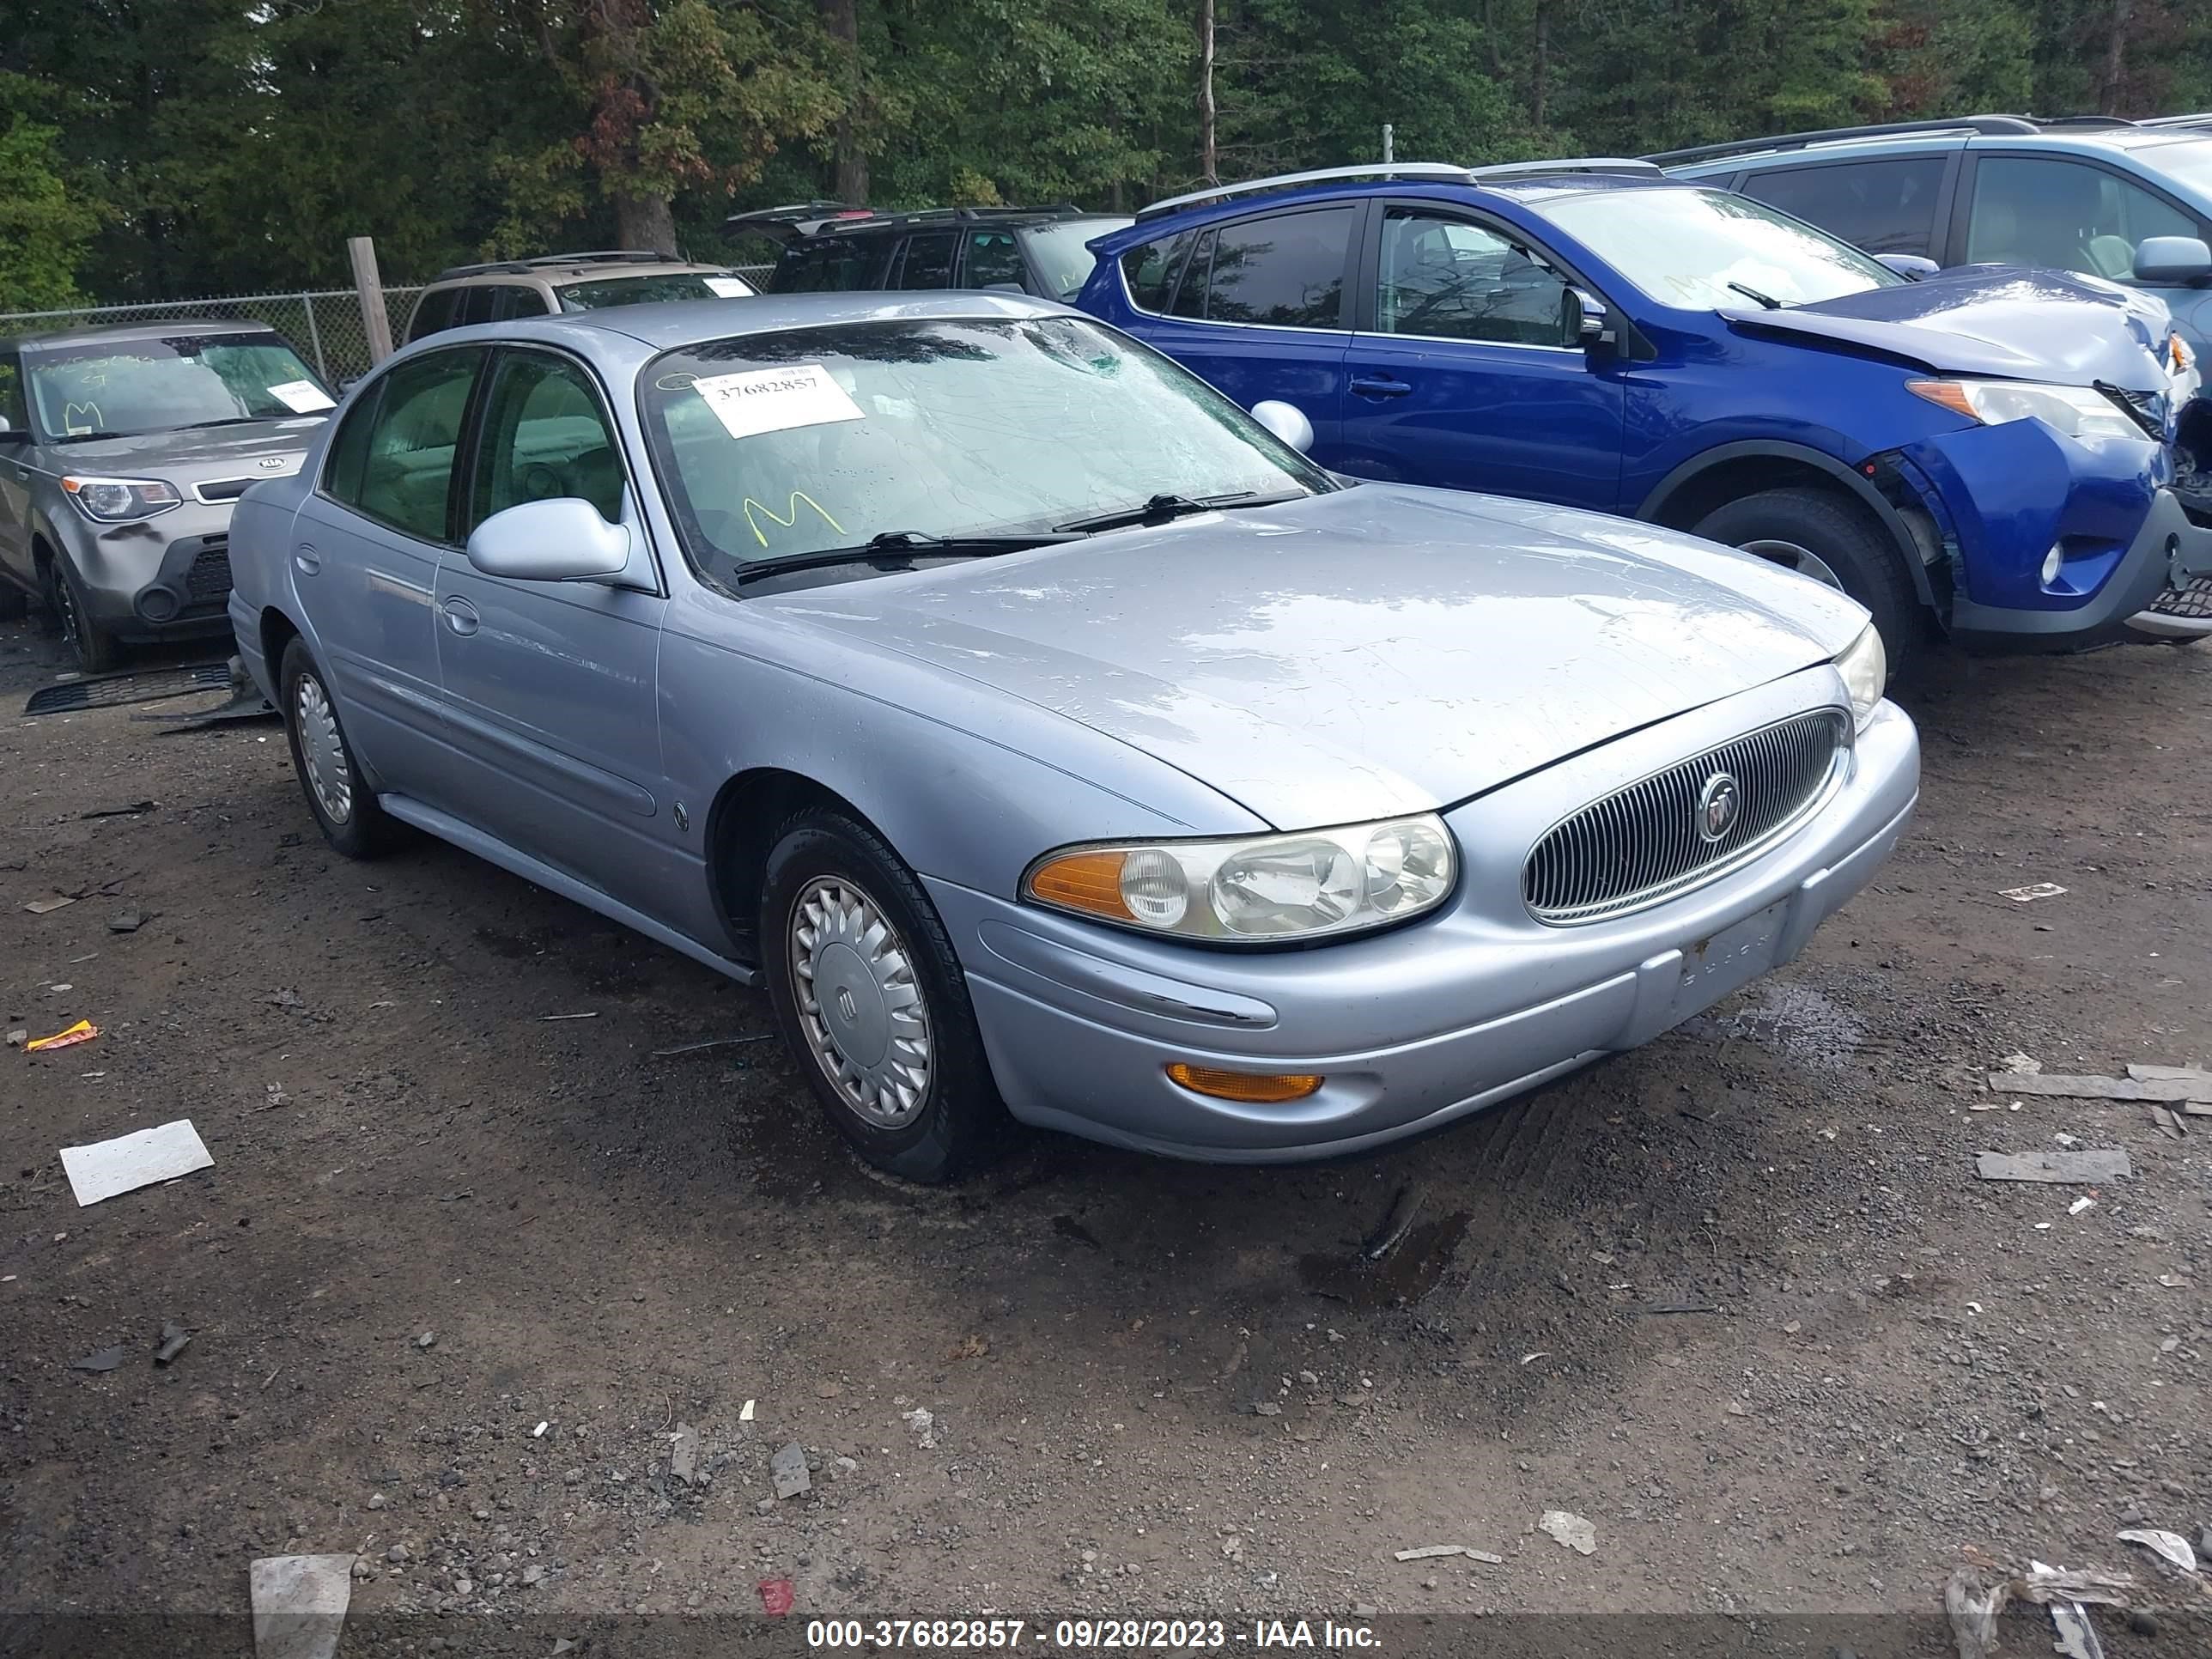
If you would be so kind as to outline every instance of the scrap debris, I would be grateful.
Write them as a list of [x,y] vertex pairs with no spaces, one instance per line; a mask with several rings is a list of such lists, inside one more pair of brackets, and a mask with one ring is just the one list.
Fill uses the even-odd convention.
[[161,1328],[153,1357],[156,1366],[167,1366],[188,1346],[191,1339],[190,1332],[179,1323],[171,1321],[164,1322]]
[[1503,1565],[1504,1557],[1459,1544],[1436,1544],[1409,1548],[1395,1552],[1394,1559],[1401,1563],[1449,1557],[1463,1557],[1490,1565]]
[[252,1560],[249,1570],[256,1659],[335,1659],[349,1601],[355,1555],[348,1554],[272,1556]]
[[1362,1256],[1369,1262],[1379,1262],[1395,1251],[1412,1230],[1426,1194],[1418,1184],[1410,1184],[1400,1189],[1380,1228],[1362,1245]]
[[2196,1553],[2186,1539],[2172,1532],[2152,1528],[2133,1528],[2121,1531],[2116,1534],[2118,1540],[2138,1544],[2148,1548],[2171,1565],[2191,1575],[2196,1575],[2199,1570]]
[[2133,1176],[2130,1157],[2124,1151],[2061,1152],[2008,1154],[1991,1152],[1977,1154],[1977,1173],[1982,1180],[2063,1183],[2095,1183]]
[[[2193,1068],[2130,1066],[2130,1077],[1998,1072],[1987,1075],[1987,1086],[1994,1092],[2071,1098],[2177,1103],[2212,1105],[2212,1073]],[[2157,1075],[2136,1075],[2140,1072],[2154,1072]]]
[[118,1368],[126,1356],[126,1347],[120,1344],[91,1352],[71,1364],[70,1370],[94,1373],[105,1373]]
[[21,908],[35,915],[43,915],[76,902],[76,897],[71,896],[63,896],[52,898],[28,902]]
[[1563,1546],[1586,1556],[1594,1554],[1596,1544],[1595,1523],[1574,1513],[1554,1510],[1544,1511],[1538,1523],[1539,1528]]
[[214,1160],[188,1118],[136,1132],[90,1146],[61,1148],[59,1155],[76,1201],[82,1208],[144,1186],[171,1181],[199,1170],[212,1167]]
[[2063,895],[2069,890],[2061,885],[2046,881],[2005,890],[2000,890],[2000,896],[2021,903]]
[[811,1483],[805,1451],[797,1442],[787,1444],[771,1456],[770,1468],[775,1496],[781,1500],[804,1494],[811,1490]]

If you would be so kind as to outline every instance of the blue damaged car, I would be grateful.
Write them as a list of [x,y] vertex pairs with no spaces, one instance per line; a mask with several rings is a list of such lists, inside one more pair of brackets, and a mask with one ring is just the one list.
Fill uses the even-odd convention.
[[1153,205],[1129,228],[1097,240],[1098,264],[1078,303],[1189,366],[1241,404],[1290,403],[1311,423],[1315,459],[1343,475],[1498,493],[1633,516],[1746,549],[1842,588],[1873,612],[1894,668],[1939,635],[2012,650],[2079,647],[2122,636],[2147,606],[2212,570],[2212,520],[2172,489],[2179,412],[2201,384],[2193,355],[2160,301],[2090,276],[2025,267],[1936,272],[1928,260],[1884,262],[1771,206],[1726,191],[1668,179],[1648,162],[1578,161],[1471,168],[1437,164],[1335,169],[1225,187]]

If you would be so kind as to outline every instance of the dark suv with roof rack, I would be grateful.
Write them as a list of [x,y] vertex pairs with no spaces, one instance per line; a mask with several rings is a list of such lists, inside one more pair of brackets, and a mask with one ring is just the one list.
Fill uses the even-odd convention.
[[675,260],[653,252],[615,250],[551,255],[526,259],[462,265],[440,273],[419,296],[402,343],[411,343],[443,330],[492,321],[599,309],[626,304],[751,296],[755,288],[727,266]]
[[1038,208],[947,208],[888,214],[817,201],[738,214],[725,222],[731,234],[760,234],[782,245],[781,255],[767,285],[769,293],[1004,289],[1071,303],[1091,274],[1094,261],[1088,242],[1133,223],[1128,216],[1096,215],[1067,204]]

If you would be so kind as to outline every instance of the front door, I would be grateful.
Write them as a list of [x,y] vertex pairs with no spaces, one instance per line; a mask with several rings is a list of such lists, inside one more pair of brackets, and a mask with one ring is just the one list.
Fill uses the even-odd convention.
[[394,367],[349,407],[333,436],[318,489],[307,495],[293,524],[293,580],[312,645],[327,674],[356,752],[384,791],[437,799],[452,761],[444,737],[432,611],[437,567],[453,535],[455,462],[465,411],[487,354],[482,346],[463,345],[420,355]]
[[1348,473],[1403,483],[1481,490],[1602,510],[1618,507],[1626,395],[1617,373],[1570,337],[1569,278],[1507,228],[1444,210],[1392,204],[1377,216],[1372,275],[1347,355],[1339,459],[1328,463]]
[[[661,757],[656,704],[662,594],[597,581],[538,581],[487,575],[455,549],[441,563],[436,586],[436,636],[447,717],[456,744],[478,769],[460,813],[503,841],[626,902],[665,916],[674,881],[674,836]],[[643,536],[621,447],[595,380],[580,362],[551,350],[503,347],[492,367],[465,491],[462,536],[497,511],[532,501],[576,497]]]

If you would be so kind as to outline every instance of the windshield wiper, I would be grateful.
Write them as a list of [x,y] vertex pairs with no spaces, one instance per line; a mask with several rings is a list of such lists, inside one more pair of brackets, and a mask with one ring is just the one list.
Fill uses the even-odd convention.
[[58,445],[117,439],[136,434],[110,430],[95,430],[97,431],[74,432],[55,438],[52,441]]
[[1156,494],[1141,506],[1073,520],[1056,526],[1059,532],[1091,533],[1125,526],[1164,525],[1176,519],[1230,506],[1269,505],[1305,497],[1306,491],[1267,495],[1254,489],[1193,499],[1175,494]]
[[175,430],[195,430],[241,424],[258,423],[264,421],[283,418],[276,416],[241,416],[225,417],[187,423],[171,429]]
[[1783,308],[1783,302],[1741,283],[1729,281],[1724,286],[1749,298],[1768,311]]
[[895,531],[878,533],[866,544],[749,562],[732,578],[738,585],[782,573],[852,563],[869,562],[885,571],[909,568],[915,555],[986,556],[1075,540],[1077,536],[1052,532],[941,536],[915,531]]

